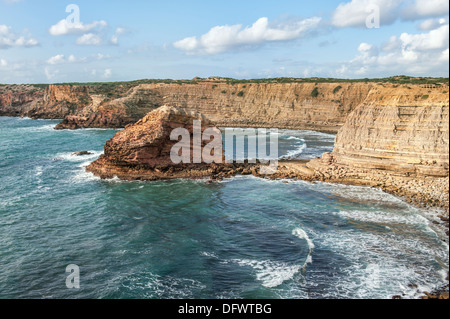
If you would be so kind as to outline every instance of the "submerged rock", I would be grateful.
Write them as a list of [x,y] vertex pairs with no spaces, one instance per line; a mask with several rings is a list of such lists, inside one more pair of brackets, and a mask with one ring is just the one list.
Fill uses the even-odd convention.
[[88,151],[77,151],[79,152],[72,153],[71,156],[82,156],[90,155],[94,154]]

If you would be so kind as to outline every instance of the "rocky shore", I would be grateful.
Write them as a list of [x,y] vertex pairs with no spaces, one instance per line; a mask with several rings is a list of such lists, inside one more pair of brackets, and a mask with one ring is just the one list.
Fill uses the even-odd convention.
[[[396,85],[389,83],[232,83],[207,81],[196,83],[159,83],[132,85],[93,86],[83,85],[50,85],[46,90],[30,86],[5,86],[0,91],[0,115],[40,118],[65,118],[56,129],[75,129],[87,127],[106,128],[126,127],[105,144],[105,153],[86,169],[102,178],[118,178],[126,180],[153,180],[183,178],[205,178],[212,181],[240,174],[276,179],[296,179],[374,187],[402,198],[413,205],[435,211],[436,220],[431,222],[441,224],[448,237],[449,201],[449,106],[448,87],[430,87],[418,85]],[[273,175],[260,175],[260,164],[215,163],[211,164],[172,163],[169,150],[178,142],[170,139],[173,128],[186,128],[192,141],[194,132],[193,120],[202,120],[202,134],[205,129],[215,129],[219,126],[242,127],[270,127],[338,132],[334,150],[308,162],[296,161],[280,161],[278,171]],[[439,291],[427,294],[428,299],[448,296],[448,285]],[[199,148],[201,153],[209,142],[202,140]],[[189,152],[193,152],[196,146],[189,144]]]

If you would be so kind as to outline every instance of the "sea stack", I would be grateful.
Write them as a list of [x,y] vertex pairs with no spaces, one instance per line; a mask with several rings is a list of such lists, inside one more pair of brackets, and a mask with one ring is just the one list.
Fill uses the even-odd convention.
[[[213,129],[220,134],[220,130],[201,114],[171,106],[162,106],[148,114],[136,123],[128,126],[123,130],[119,132],[110,140],[106,142],[104,149],[104,155],[87,167],[87,171],[105,179],[117,177],[124,180],[159,180],[181,178],[220,178],[230,176],[243,171],[250,164],[227,164],[223,161],[219,163],[194,163],[193,156],[195,150],[203,152],[204,147],[212,142],[212,138],[200,141],[200,151],[196,143],[193,143],[194,137],[194,121],[201,121],[201,135],[208,129]],[[171,158],[171,150],[176,144],[180,146],[182,141],[170,139],[173,130],[179,128],[185,129],[189,132],[190,138],[189,145],[184,144],[190,151],[190,162],[175,163]],[[223,160],[222,151],[219,156]]]

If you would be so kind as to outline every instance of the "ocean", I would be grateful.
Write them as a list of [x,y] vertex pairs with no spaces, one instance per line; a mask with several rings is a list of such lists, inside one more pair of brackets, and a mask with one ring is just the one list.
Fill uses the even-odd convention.
[[[104,143],[118,131],[109,129],[85,129],[73,131],[56,131],[52,129],[59,121],[0,117],[0,298],[150,298],[155,299],[190,298],[201,299],[222,298],[241,299],[282,298],[286,299],[359,298],[381,299],[403,294],[404,298],[418,298],[421,292],[443,285],[448,271],[449,248],[440,229],[433,224],[427,211],[413,207],[396,197],[372,188],[286,180],[276,181],[240,176],[219,182],[207,183],[203,180],[186,180],[147,182],[127,182],[116,179],[102,180],[85,171],[85,167],[102,153]],[[333,148],[334,135],[308,131],[280,130],[280,158],[312,159]],[[66,267],[73,264],[80,268],[80,289],[68,289],[66,285]],[[72,156],[73,151],[91,151],[89,156]]]

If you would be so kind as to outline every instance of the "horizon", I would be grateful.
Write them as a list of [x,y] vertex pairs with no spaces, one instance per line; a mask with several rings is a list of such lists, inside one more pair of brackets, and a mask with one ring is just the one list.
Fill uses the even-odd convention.
[[443,0],[333,0],[311,3],[296,0],[245,2],[235,0],[224,3],[199,1],[139,2],[132,5],[118,1],[86,1],[64,2],[53,0],[38,1],[22,0],[0,0],[0,83],[8,84],[104,83],[138,81],[142,79],[165,79],[182,80],[214,76],[239,80],[256,79],[294,78],[298,79],[325,78],[352,80],[386,78],[404,74],[413,77],[449,78],[449,3]]
[[[226,83],[230,81],[236,83],[258,82],[263,83],[267,83],[264,81],[291,80],[300,83],[310,83],[316,81],[319,83],[335,83],[358,82],[374,82],[385,81],[386,83],[399,84],[415,84],[420,85],[429,83],[411,83],[407,80],[416,80],[431,81],[435,82],[429,84],[449,82],[450,77],[417,76],[419,77],[404,75],[395,75],[387,77],[379,78],[374,77],[370,78],[346,78],[314,77],[304,78],[287,77],[265,78],[245,78],[241,79],[217,76],[211,76],[203,78],[195,76],[191,79],[149,78],[145,78],[130,80],[104,81],[76,82],[65,82],[43,83],[0,83],[1,86],[14,85],[86,85],[109,84],[145,84],[146,81],[150,81],[156,83],[166,82],[170,81],[175,83],[180,82],[190,82],[203,81],[213,83]],[[403,78],[404,83],[399,83],[389,82],[389,80],[399,79],[397,78]],[[212,80],[214,78],[219,78],[221,81]],[[145,83],[135,83],[137,82],[143,82]],[[443,80],[445,82],[438,82]]]

